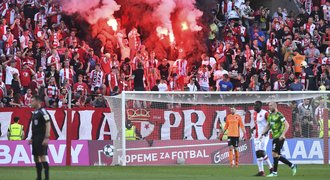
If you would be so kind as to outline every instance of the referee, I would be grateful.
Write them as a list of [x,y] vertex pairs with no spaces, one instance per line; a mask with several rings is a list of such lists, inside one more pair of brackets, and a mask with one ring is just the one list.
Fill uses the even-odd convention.
[[44,168],[45,176],[45,180],[49,180],[49,165],[46,159],[50,134],[50,116],[48,112],[43,108],[41,104],[43,100],[42,99],[41,97],[37,96],[33,96],[31,100],[31,107],[35,109],[33,112],[31,120],[32,124],[32,137],[29,143],[32,144],[32,155],[34,156],[34,160],[36,165],[37,175],[37,180],[41,180],[42,178],[42,167]]

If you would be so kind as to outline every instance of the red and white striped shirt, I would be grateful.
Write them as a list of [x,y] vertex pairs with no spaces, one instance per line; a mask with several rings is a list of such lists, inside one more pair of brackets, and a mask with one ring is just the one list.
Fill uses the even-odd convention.
[[41,22],[42,26],[44,26],[47,22],[46,15],[44,15],[39,12],[36,14],[35,13],[34,20],[36,22]]
[[91,85],[91,90],[93,91],[95,87],[101,87],[103,83],[103,77],[104,79],[103,75],[104,75],[102,71],[98,71],[94,70],[90,73]]
[[187,61],[183,59],[180,59],[176,60],[174,64],[175,64],[175,65],[178,69],[178,75],[181,76],[186,76],[187,65]]
[[58,94],[58,89],[56,85],[51,85],[51,84],[47,86],[47,96],[50,98],[57,98]]
[[8,3],[6,2],[2,2],[0,5],[0,12],[3,12],[9,8]]
[[109,84],[110,90],[112,91],[114,87],[118,86],[118,78],[116,74],[110,73],[112,74],[108,74],[107,77]]
[[68,80],[71,85],[73,82],[73,77],[74,73],[72,69],[70,68],[62,68],[59,73],[59,75],[61,78],[61,82],[63,85],[64,81],[64,80]]

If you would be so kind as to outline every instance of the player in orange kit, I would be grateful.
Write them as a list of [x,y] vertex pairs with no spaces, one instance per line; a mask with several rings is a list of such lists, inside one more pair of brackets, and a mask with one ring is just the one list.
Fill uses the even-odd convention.
[[235,153],[235,163],[236,167],[238,167],[239,157],[238,146],[240,134],[239,128],[240,129],[243,131],[244,137],[245,137],[246,132],[243,124],[242,119],[240,115],[236,114],[236,110],[235,107],[231,107],[230,112],[231,110],[231,114],[227,115],[226,120],[226,122],[223,133],[225,133],[228,129],[228,135],[227,133],[228,139],[229,152],[229,156],[230,166],[232,167],[234,166],[233,159],[233,149]]

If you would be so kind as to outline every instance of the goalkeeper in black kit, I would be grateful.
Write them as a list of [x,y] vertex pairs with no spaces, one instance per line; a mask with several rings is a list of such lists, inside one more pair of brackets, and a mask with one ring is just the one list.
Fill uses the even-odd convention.
[[32,136],[30,141],[28,142],[33,145],[32,146],[32,154],[34,157],[35,164],[37,172],[37,180],[41,180],[42,178],[42,169],[44,169],[45,176],[45,180],[49,180],[49,165],[46,158],[47,154],[49,140],[50,134],[50,117],[49,113],[45,109],[41,107],[42,100],[41,97],[37,96],[33,96],[31,100],[31,107],[35,109],[32,113],[31,121],[32,123]]

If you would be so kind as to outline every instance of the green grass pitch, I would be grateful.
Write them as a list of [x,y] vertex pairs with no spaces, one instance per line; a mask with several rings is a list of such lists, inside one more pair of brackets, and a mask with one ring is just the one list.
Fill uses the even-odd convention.
[[[116,180],[126,180],[130,179],[137,180],[212,180],[218,180],[222,179],[226,180],[259,179],[269,179],[265,177],[254,177],[253,174],[255,174],[257,170],[257,165],[242,165],[238,168],[231,168],[227,166],[218,166],[214,165],[212,166],[163,166],[123,167],[51,167],[50,171],[52,180],[98,180],[103,180],[107,179]],[[330,165],[298,165],[297,175],[293,177],[291,175],[291,171],[287,166],[281,165],[279,167],[279,175],[276,179],[286,179],[290,180],[294,179],[305,180],[324,180],[330,178]],[[0,180],[31,180],[35,179],[35,169],[32,167],[0,167]]]

